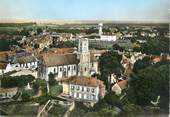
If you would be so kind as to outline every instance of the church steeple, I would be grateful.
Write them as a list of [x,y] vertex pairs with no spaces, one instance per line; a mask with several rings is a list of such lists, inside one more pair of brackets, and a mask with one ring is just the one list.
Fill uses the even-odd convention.
[[79,39],[78,54],[79,63],[78,68],[78,75],[81,76],[89,76],[90,74],[90,57],[89,46],[89,42],[87,38],[82,38],[84,39]]

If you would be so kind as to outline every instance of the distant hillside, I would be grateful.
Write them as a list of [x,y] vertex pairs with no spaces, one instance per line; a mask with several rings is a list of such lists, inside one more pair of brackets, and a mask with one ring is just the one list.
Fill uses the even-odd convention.
[[35,20],[19,19],[0,19],[0,24],[7,23],[5,24],[9,24],[13,23],[22,25],[23,24],[33,24],[44,25],[49,24],[47,25],[54,24],[58,25],[71,24],[97,24],[101,22],[105,24],[111,24],[109,23],[116,24],[168,24],[168,22],[147,22],[131,21],[120,21],[104,20]]

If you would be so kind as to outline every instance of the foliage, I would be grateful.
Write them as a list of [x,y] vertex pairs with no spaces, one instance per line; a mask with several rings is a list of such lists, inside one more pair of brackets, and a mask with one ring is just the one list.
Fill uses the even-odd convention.
[[63,117],[63,116],[67,110],[69,108],[59,105],[55,105],[50,109],[49,114],[52,116]]
[[0,27],[19,27],[28,26],[36,24],[37,23],[31,22],[33,23],[29,22],[31,23],[0,23]]
[[51,73],[47,76],[49,77],[49,82],[48,80],[49,84],[49,85],[53,86],[53,85],[57,84],[57,82],[53,73]]
[[23,92],[21,96],[24,102],[25,101],[29,101],[31,97],[27,92]]
[[33,88],[35,91],[39,91],[38,90],[40,87],[40,83],[36,80],[33,84]]
[[33,88],[36,88],[34,89],[38,91],[38,89],[42,90],[43,95],[44,94],[47,94],[47,82],[44,80],[40,79],[36,79],[36,80],[33,84]]
[[0,51],[6,51],[10,50],[10,47],[14,45],[16,45],[20,46],[20,45],[17,41],[17,40],[1,39],[0,40]]
[[23,28],[19,34],[25,36],[29,36],[29,30],[24,27]]
[[150,57],[145,57],[141,60],[136,61],[133,68],[133,72],[137,73],[139,71],[149,66],[150,64]]
[[108,76],[109,76],[113,73],[114,73],[118,76],[120,76],[122,71],[123,71],[123,68],[120,62],[122,58],[120,54],[119,56],[118,53],[114,52],[112,50],[110,51],[105,53],[100,57],[99,62],[99,63],[101,74],[102,75],[97,78],[103,81],[104,81],[105,85],[108,86]]
[[117,44],[114,44],[112,48],[115,50],[123,51],[125,48],[121,47]]
[[141,44],[141,47],[134,48],[134,51],[140,51],[147,54],[160,55],[162,53],[169,53],[169,47],[168,42],[169,44],[169,39],[167,38],[163,38],[165,39],[151,39],[147,40],[147,43]]
[[37,28],[37,33],[39,34],[43,32],[42,28]]
[[168,109],[169,92],[169,88],[168,80],[169,82],[168,68],[168,64],[161,65],[159,64],[155,64],[155,65],[147,67],[140,71],[136,73],[138,74],[133,74],[131,79],[130,82],[130,86],[127,92],[128,94],[128,98],[132,103],[140,105],[148,105],[152,104],[149,102],[152,100],[156,100],[157,96],[161,95],[160,96],[160,104],[159,106],[163,109]]
[[77,45],[77,42],[73,41],[59,41],[61,42],[57,42],[54,46],[53,44],[53,47],[60,48],[70,48],[77,47],[78,43]]
[[2,78],[1,83],[2,81],[2,87],[6,88],[15,87],[23,87],[27,85],[28,83],[32,82],[35,78],[31,75],[20,75],[22,76],[18,76],[10,77],[12,76]]
[[34,99],[34,101],[40,104],[40,105],[44,104],[50,99],[51,99],[53,98],[49,95],[45,94],[41,96]]
[[119,101],[119,96],[118,96],[112,91],[109,92],[109,93],[105,95],[104,99],[108,105],[113,106],[111,107],[116,106],[120,106],[120,101],[119,103],[120,99]]
[[94,105],[94,109],[95,111],[100,110],[104,108],[109,108],[107,107],[112,108],[115,106],[120,107],[121,105],[119,97],[120,99],[120,97],[116,95],[113,91],[111,91],[107,93],[103,99],[99,100],[99,102]]
[[60,94],[62,93],[62,86],[60,85],[54,85],[56,86],[51,86],[50,89],[50,93],[52,97],[56,97]]

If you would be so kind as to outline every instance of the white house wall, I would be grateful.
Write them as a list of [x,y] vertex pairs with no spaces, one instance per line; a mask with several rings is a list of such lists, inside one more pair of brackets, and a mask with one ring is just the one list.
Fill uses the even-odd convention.
[[[72,84],[70,84],[70,89],[69,87],[70,91],[69,89],[70,93],[69,91],[69,96],[76,99],[88,101],[98,101],[99,91],[99,87],[96,87],[84,86]],[[89,92],[88,93],[87,88],[89,88]],[[94,92],[92,92],[92,89],[94,89]],[[76,89],[79,87],[79,90]],[[74,89],[71,88],[74,87]],[[81,89],[84,88],[84,90]],[[77,96],[78,93],[78,98]],[[94,96],[96,97],[93,97]]]
[[[68,65],[58,66],[43,68],[44,70],[45,68],[45,73],[39,73],[44,75],[42,76],[45,76],[45,79],[48,80],[48,77],[50,76],[48,76],[50,73],[55,74],[55,78],[58,79],[56,78],[68,77],[77,75],[77,65],[75,64],[71,64],[73,65]],[[64,75],[64,71],[66,71],[65,73],[65,77]]]

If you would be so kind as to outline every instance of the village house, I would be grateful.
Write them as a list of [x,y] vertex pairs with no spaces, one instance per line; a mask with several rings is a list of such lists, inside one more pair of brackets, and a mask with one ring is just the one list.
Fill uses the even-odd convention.
[[49,48],[50,45],[53,44],[53,38],[49,35],[35,35],[37,36],[27,37],[24,36],[20,42],[21,43],[24,45],[31,46],[35,47],[33,48],[38,48],[42,50],[45,48]]
[[18,88],[0,88],[0,99],[11,98],[15,95],[17,94],[18,90]]
[[29,69],[34,70],[37,68],[38,59],[31,53],[23,51],[23,52],[14,53],[9,55],[8,56],[6,61],[1,61],[0,64],[0,74],[2,74],[12,71],[17,71],[25,69]]
[[93,102],[95,103],[96,102],[101,98],[103,98],[105,94],[105,84],[104,86],[103,81],[101,81],[93,77],[73,76],[75,77],[72,77],[68,79],[63,80],[62,83],[63,91],[62,95],[65,96],[69,97],[78,101]]
[[111,89],[113,90],[111,91],[114,91],[116,95],[120,95],[121,94],[123,90],[127,88],[128,81],[127,80],[124,80],[120,81],[114,84]]
[[[114,92],[115,92],[116,95],[120,95],[124,89],[126,89],[128,85],[128,81],[129,80],[125,79],[118,78],[119,80],[117,80],[115,75],[113,74],[112,73],[109,83],[110,81],[111,86],[111,90]],[[120,80],[120,79],[121,79],[122,80]]]

